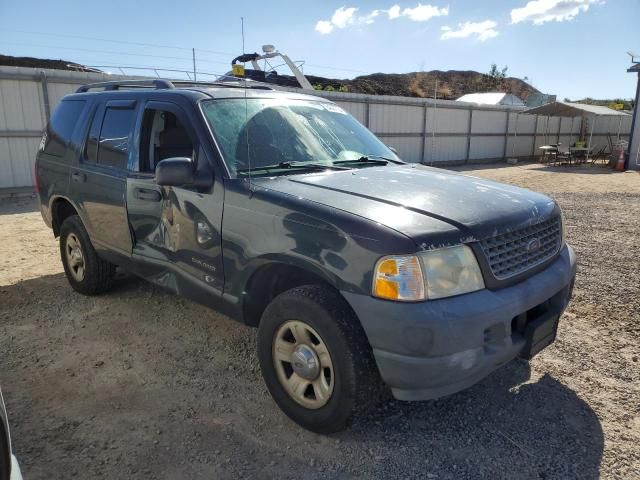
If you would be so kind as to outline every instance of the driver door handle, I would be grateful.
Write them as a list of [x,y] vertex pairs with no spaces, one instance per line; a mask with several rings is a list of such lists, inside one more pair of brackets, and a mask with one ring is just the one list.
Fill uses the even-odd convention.
[[145,201],[152,201],[157,202],[161,200],[161,195],[159,191],[151,189],[136,188],[134,192],[135,198]]
[[75,172],[71,174],[72,181],[79,183],[84,183],[86,180],[86,176],[84,173],[80,172]]

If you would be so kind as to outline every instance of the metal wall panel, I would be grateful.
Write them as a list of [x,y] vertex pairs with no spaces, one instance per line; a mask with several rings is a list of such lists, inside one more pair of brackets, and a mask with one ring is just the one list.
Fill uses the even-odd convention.
[[77,90],[78,86],[77,84],[61,83],[48,83],[48,87],[49,99],[52,112],[65,95],[73,93]]
[[538,119],[537,124],[536,133],[541,134],[545,134],[548,130],[548,125],[550,117],[548,116],[538,115]]
[[425,143],[425,162],[430,163],[434,163],[446,161],[464,161],[465,159],[467,146],[467,141],[466,137],[446,137],[427,137]]
[[39,138],[0,138],[0,188],[28,187],[33,185],[33,169],[35,157],[40,140]]
[[531,155],[531,151],[533,138],[532,136],[519,136],[513,137],[513,136],[508,138],[507,142],[507,149],[506,154],[507,158],[512,157],[526,157]]
[[494,137],[471,137],[470,146],[469,159],[480,159],[503,158],[503,156],[505,137],[501,136],[497,137],[493,136]]
[[416,163],[421,161],[422,138],[418,137],[388,137],[381,139],[385,144],[396,149],[400,158],[407,162]]
[[470,111],[465,109],[435,108],[427,107],[426,130],[427,132],[446,133],[468,133],[468,124]]
[[485,111],[479,110],[474,110],[472,118],[472,134],[481,133],[496,133],[504,134],[506,130],[507,114],[506,112]]
[[20,80],[0,80],[0,131],[13,130],[42,130],[44,127],[44,110],[40,85],[32,81]]
[[560,133],[563,134],[572,133],[573,129],[573,124],[577,123],[575,117],[561,117],[560,122]]
[[370,118],[371,122],[368,128],[374,132],[387,133],[394,133],[398,132],[409,133],[422,133],[424,109],[421,107],[413,106],[378,104],[372,104],[370,107]]
[[510,112],[509,127],[509,133],[512,134],[516,133],[518,135],[533,134],[535,130],[536,116],[528,114]]

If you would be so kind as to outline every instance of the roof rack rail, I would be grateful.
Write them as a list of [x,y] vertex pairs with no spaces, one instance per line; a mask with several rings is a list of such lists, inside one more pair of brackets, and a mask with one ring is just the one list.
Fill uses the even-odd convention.
[[147,88],[164,89],[173,89],[177,86],[212,86],[232,88],[246,88],[268,90],[275,90],[268,85],[257,82],[245,81],[241,84],[241,80],[214,81],[210,82],[202,81],[179,80],[151,79],[149,80],[127,80],[103,82],[83,85],[76,90],[76,93],[82,93],[87,92],[92,89],[102,89],[105,91],[110,91],[124,89]]
[[80,87],[76,90],[76,93],[80,93],[87,92],[92,89],[96,89],[101,88],[106,91],[117,90],[121,89],[142,88],[169,89],[175,88],[172,82],[164,79],[154,79],[150,80],[130,80],[112,81],[87,84]]
[[266,84],[249,80],[241,79],[234,79],[229,80],[205,81],[175,80],[170,81],[176,86],[200,86],[198,85],[207,86],[212,86],[232,88],[244,88],[268,90],[274,90],[272,87]]

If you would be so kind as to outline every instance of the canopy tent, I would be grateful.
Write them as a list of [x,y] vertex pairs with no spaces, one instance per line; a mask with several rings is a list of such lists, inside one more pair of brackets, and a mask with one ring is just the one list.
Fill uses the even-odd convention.
[[620,136],[620,131],[622,124],[622,119],[630,115],[624,112],[618,111],[602,106],[560,101],[556,101],[537,107],[526,110],[522,113],[544,115],[551,117],[579,117],[586,118],[590,124],[588,146],[588,151],[591,151],[592,143],[592,139],[596,122],[600,118],[609,120],[612,117],[619,117],[618,128],[618,140]]
[[589,116],[628,116],[628,114],[623,112],[618,111],[602,106],[584,104],[568,102],[557,101],[526,110],[524,113],[554,116],[568,117]]

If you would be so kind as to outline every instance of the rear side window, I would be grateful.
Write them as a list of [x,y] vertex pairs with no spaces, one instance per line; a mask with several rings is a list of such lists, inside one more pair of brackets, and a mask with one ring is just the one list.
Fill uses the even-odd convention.
[[130,132],[132,131],[135,118],[135,110],[130,108],[112,108],[106,107],[101,129],[97,159],[99,164],[101,164],[123,169],[127,168],[129,141]]
[[47,138],[44,148],[44,152],[50,155],[60,157],[64,156],[67,147],[71,139],[72,134],[85,105],[85,100],[66,100],[61,102],[52,115],[47,128]]

